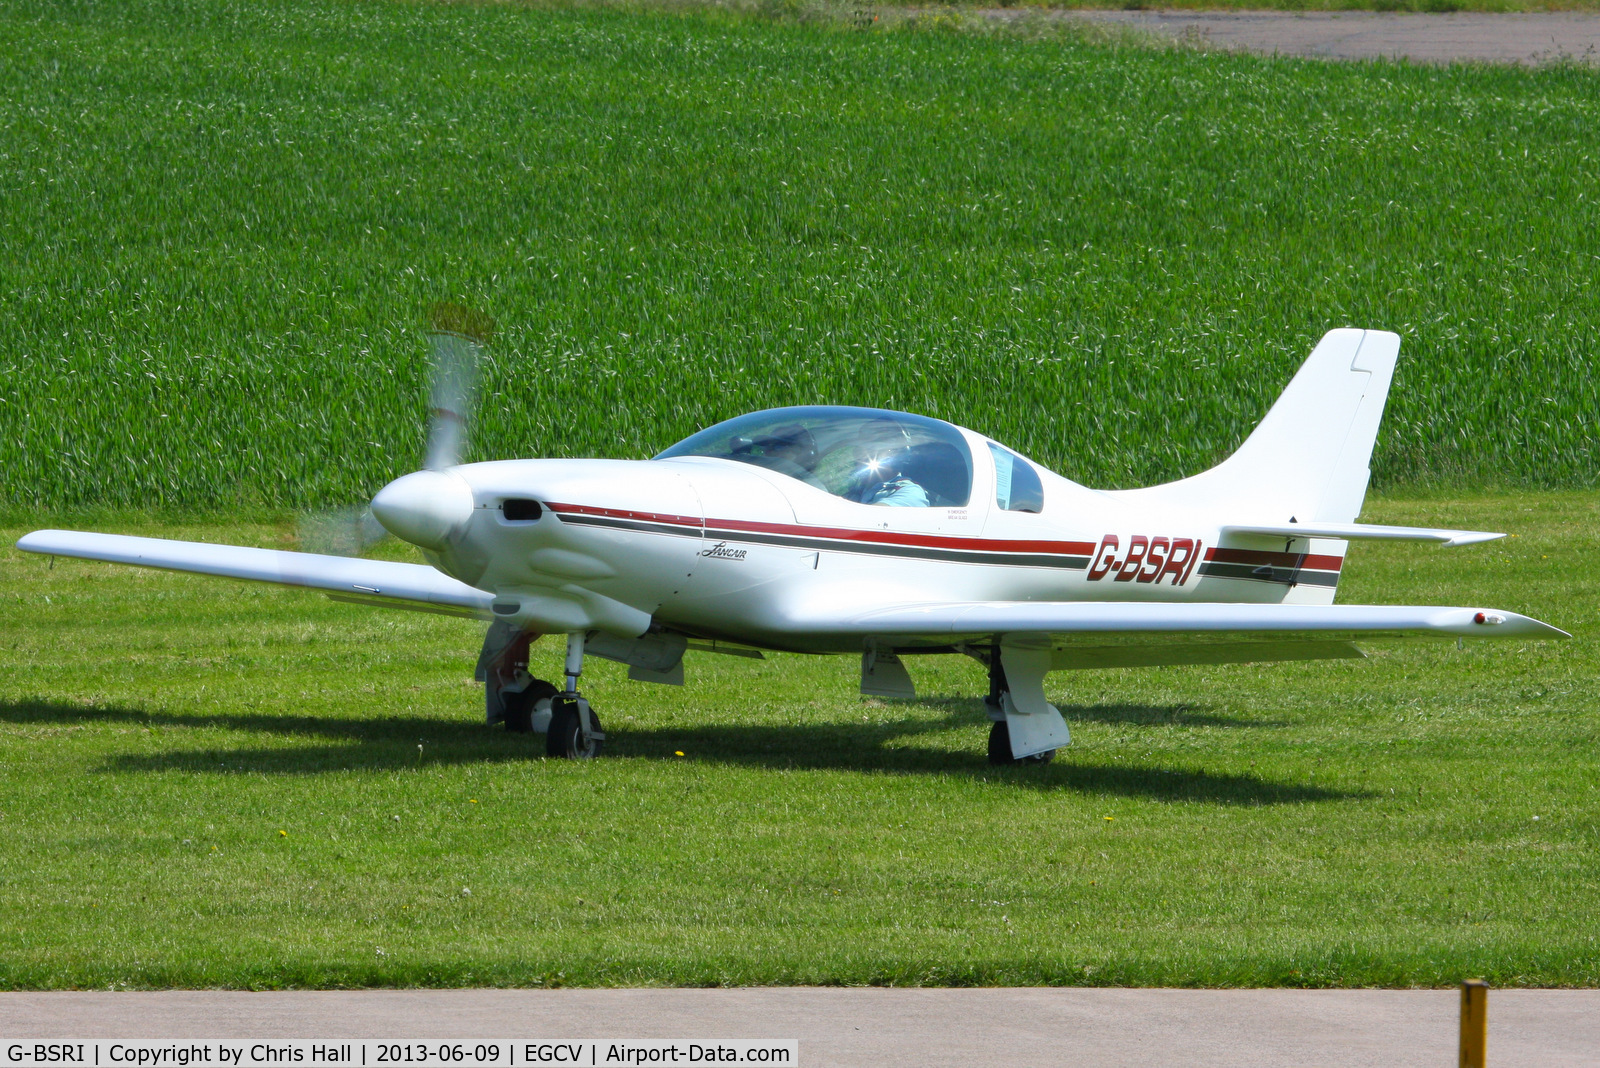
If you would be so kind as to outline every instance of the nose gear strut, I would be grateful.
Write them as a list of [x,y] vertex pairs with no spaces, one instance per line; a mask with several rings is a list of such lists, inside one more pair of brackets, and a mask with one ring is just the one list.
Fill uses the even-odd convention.
[[582,632],[568,635],[565,663],[565,689],[551,700],[551,722],[547,735],[547,754],[552,757],[572,759],[592,759],[601,753],[605,737],[598,718],[578,689],[584,654],[585,636]]

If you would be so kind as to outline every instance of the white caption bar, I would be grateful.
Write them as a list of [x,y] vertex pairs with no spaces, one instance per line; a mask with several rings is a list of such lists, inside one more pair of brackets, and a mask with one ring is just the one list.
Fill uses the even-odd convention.
[[638,1040],[538,1039],[448,1041],[316,1040],[239,1040],[165,1041],[100,1039],[76,1041],[9,1041],[0,1046],[0,1068],[305,1068],[515,1068],[550,1065],[572,1068],[633,1068],[672,1065],[798,1065],[798,1040]]

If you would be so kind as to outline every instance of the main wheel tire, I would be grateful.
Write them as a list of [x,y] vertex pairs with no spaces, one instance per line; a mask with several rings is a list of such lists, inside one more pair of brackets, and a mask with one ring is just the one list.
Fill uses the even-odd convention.
[[[603,741],[595,739],[585,744],[582,734],[578,708],[575,699],[563,696],[552,700],[551,709],[552,715],[547,736],[547,753],[550,757],[565,759],[592,759],[599,756],[603,748]],[[597,715],[591,707],[589,714],[593,728],[597,731],[603,730]]]
[[992,765],[1040,764],[1051,762],[1055,754],[1055,750],[1050,750],[1019,759],[1013,756],[1007,723],[1003,720],[992,723],[988,743],[988,762]]
[[533,679],[523,691],[515,693],[501,691],[499,695],[503,710],[501,717],[508,733],[529,733],[533,731],[533,719],[536,706],[540,700],[553,698],[559,692],[553,684],[541,679]]

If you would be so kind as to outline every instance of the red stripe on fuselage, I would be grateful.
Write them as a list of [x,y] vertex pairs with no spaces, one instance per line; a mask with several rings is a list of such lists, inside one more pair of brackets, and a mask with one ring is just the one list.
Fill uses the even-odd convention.
[[689,526],[697,530],[701,528],[703,522],[698,517],[682,516],[625,510],[599,508],[565,503],[546,502],[545,506],[558,514],[567,513],[629,519],[672,525]]
[[1342,556],[1318,555],[1231,548],[1214,548],[1206,551],[1204,559],[1209,562],[1261,565],[1286,568],[1299,567],[1308,569],[1338,571],[1342,566]]
[[[877,530],[863,530],[708,518],[703,525],[705,530],[734,531],[811,537],[864,543],[1005,552],[1068,555],[1091,555],[1096,547],[1094,542],[1062,542],[1031,540],[1008,540],[914,534]],[[699,530],[703,524],[696,518],[548,502],[546,506],[559,515],[565,512],[689,527]]]

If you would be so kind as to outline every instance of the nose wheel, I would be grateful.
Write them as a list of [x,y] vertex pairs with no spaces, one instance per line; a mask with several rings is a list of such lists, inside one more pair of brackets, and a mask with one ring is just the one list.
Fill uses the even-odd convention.
[[[551,716],[546,745],[547,754],[554,758],[583,760],[598,757],[603,749],[604,737],[598,717],[581,696],[573,694],[560,694],[551,701]],[[584,719],[588,721],[589,729],[585,730]]]
[[605,737],[598,718],[578,689],[578,683],[581,676],[585,637],[583,633],[568,635],[565,669],[566,688],[551,699],[551,717],[547,734],[546,751],[550,757],[566,759],[593,759],[601,754]]

